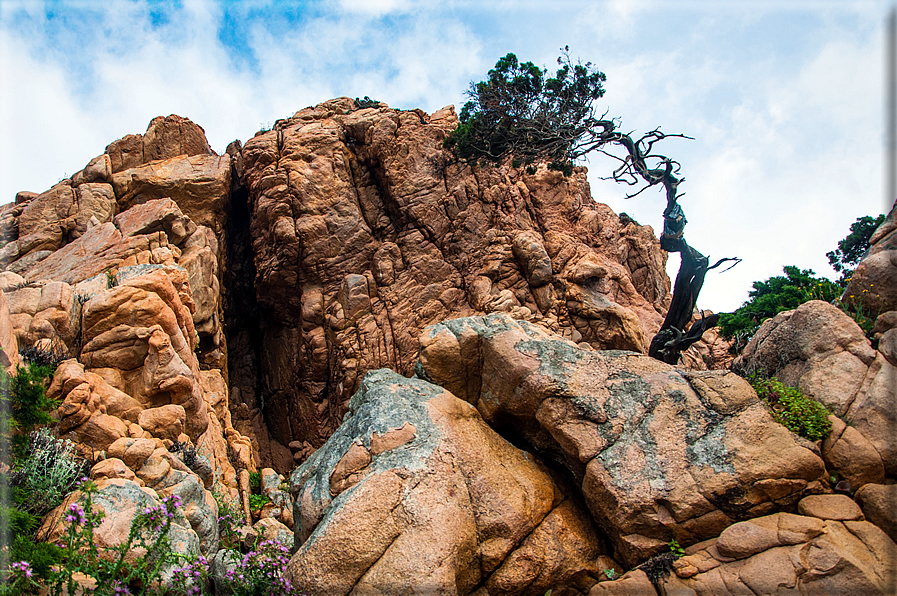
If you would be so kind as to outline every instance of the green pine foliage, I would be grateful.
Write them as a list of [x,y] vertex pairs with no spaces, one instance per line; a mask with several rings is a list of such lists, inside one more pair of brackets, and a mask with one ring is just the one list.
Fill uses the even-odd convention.
[[18,365],[16,376],[11,376],[0,366],[0,401],[4,402],[4,411],[9,413],[7,420],[10,434],[7,438],[11,444],[14,456],[23,456],[28,444],[28,436],[36,427],[50,425],[55,421],[50,414],[59,404],[46,396],[46,388],[55,368],[50,365],[27,362],[25,365]]
[[786,386],[774,377],[770,378],[753,377],[750,382],[760,398],[764,400],[771,410],[773,415],[778,422],[797,434],[812,441],[817,441],[826,437],[831,431],[832,423],[828,420],[829,412],[822,404],[806,396],[797,388]]
[[864,256],[869,247],[869,241],[873,233],[884,221],[886,216],[882,214],[877,217],[865,216],[857,219],[850,227],[850,234],[839,242],[837,250],[825,253],[833,269],[841,274],[838,283],[845,288],[853,274],[855,267]]
[[444,146],[465,161],[499,163],[513,155],[515,168],[526,163],[530,172],[534,172],[533,162],[545,160],[549,162],[549,168],[571,175],[574,161],[594,148],[597,135],[605,130],[599,126],[593,106],[594,102],[605,94],[603,86],[606,77],[589,63],[572,63],[566,47],[558,60],[559,67],[552,77],[546,68],[540,68],[531,62],[520,62],[513,52],[500,59],[488,74],[488,79],[472,85],[468,92],[470,99],[460,111],[458,127],[445,139]]

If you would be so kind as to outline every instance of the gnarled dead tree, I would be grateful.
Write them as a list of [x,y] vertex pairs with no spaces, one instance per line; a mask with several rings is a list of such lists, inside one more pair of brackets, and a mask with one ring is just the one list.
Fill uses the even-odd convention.
[[[611,120],[598,120],[595,126],[600,129],[595,147],[600,152],[620,161],[620,165],[609,178],[632,186],[645,185],[627,198],[635,196],[651,186],[662,185],[666,194],[667,206],[663,213],[664,227],[661,236],[661,247],[668,252],[678,252],[681,256],[680,268],[675,281],[671,304],[661,328],[651,341],[648,355],[671,364],[677,364],[681,353],[701,338],[704,332],[717,324],[719,316],[715,314],[697,321],[685,332],[686,327],[692,319],[697,300],[707,272],[727,262],[738,263],[739,258],[723,258],[710,266],[709,259],[688,244],[684,237],[684,229],[687,222],[684,211],[678,201],[682,195],[678,193],[678,186],[686,179],[677,177],[680,164],[667,156],[652,153],[655,143],[667,137],[690,138],[680,134],[668,135],[656,129],[635,140],[628,134],[617,132],[615,122]],[[626,156],[621,158],[603,149],[608,143],[625,147]]]

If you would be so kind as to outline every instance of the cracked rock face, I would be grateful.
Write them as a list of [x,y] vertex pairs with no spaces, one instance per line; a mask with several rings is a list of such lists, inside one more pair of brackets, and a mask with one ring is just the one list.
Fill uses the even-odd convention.
[[261,361],[267,419],[272,434],[284,445],[296,439],[318,446],[335,430],[364,372],[385,366],[409,376],[417,354],[419,333],[428,325],[462,314],[507,312],[594,347],[644,351],[670,303],[670,285],[664,269],[666,257],[650,227],[640,225],[592,200],[583,168],[568,178],[541,167],[533,176],[509,167],[472,168],[452,162],[441,143],[458,122],[451,106],[431,114],[380,107],[355,110],[353,101],[344,97],[299,112],[246,142],[235,160],[240,182],[248,189],[257,292],[263,332]]
[[726,371],[685,372],[646,356],[631,352],[586,350],[530,324],[501,314],[450,320],[430,328],[422,335],[418,374],[438,384],[475,406],[486,422],[504,436],[515,436],[546,458],[567,469],[580,488],[593,517],[614,542],[617,559],[632,566],[661,551],[672,538],[686,545],[710,538],[735,521],[790,507],[806,492],[818,489],[825,472],[822,460],[773,419],[744,380]]
[[417,379],[407,379],[387,369],[368,373],[350,402],[348,418],[332,437],[291,475],[297,550],[286,571],[301,593],[333,595],[353,593],[455,593],[522,594],[542,595],[551,588],[563,587],[559,594],[584,594],[597,580],[596,557],[603,552],[587,514],[561,492],[548,475],[525,453],[510,445],[490,429],[472,406],[434,385]]

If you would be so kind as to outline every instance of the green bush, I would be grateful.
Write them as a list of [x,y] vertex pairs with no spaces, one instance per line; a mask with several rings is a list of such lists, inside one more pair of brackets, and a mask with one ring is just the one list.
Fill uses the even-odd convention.
[[838,242],[838,249],[825,253],[834,271],[841,273],[839,284],[846,287],[852,276],[855,268],[869,248],[869,241],[873,233],[885,220],[886,216],[881,214],[876,217],[864,216],[857,219],[850,227],[850,232],[845,238]]
[[6,371],[0,367],[0,399],[3,403],[0,411],[7,417],[4,421],[8,433],[3,439],[10,441],[14,457],[21,457],[27,448],[28,434],[38,426],[44,426],[55,422],[50,414],[58,405],[57,401],[47,398],[46,387],[54,370],[49,366],[29,363],[24,366],[20,365],[15,376],[8,375]]
[[370,98],[371,97],[365,95],[363,99],[355,98],[356,109],[374,108],[379,107],[380,102],[378,100]]
[[249,499],[250,509],[252,513],[259,513],[266,504],[270,502],[270,498],[266,495],[254,494],[250,494]]
[[750,382],[760,398],[764,400],[770,408],[775,419],[795,433],[812,441],[821,440],[831,432],[831,423],[828,419],[829,412],[822,404],[806,396],[797,388],[787,386],[783,384],[774,377],[770,378],[753,377]]
[[831,302],[837,299],[843,290],[836,283],[824,278],[817,278],[812,270],[802,270],[793,266],[783,267],[784,276],[777,276],[753,283],[753,290],[748,293],[749,300],[732,313],[721,313],[719,321],[721,334],[726,338],[734,339],[747,334],[752,335],[763,321],[781,312],[794,309],[802,304],[811,300],[820,300]]
[[459,115],[459,124],[445,139],[444,146],[464,161],[500,163],[511,156],[514,168],[526,164],[528,172],[535,172],[532,164],[543,160],[549,162],[549,168],[571,175],[574,161],[612,140],[607,134],[609,123],[597,115],[595,102],[603,96],[606,77],[590,63],[572,62],[566,47],[557,61],[559,67],[554,75],[530,62],[520,62],[515,54],[510,53],[500,59],[488,74],[488,79],[472,85],[467,94],[470,99],[463,107]]
[[258,495],[261,491],[261,479],[260,472],[256,471],[257,472],[250,472],[249,477],[249,482],[250,492]]

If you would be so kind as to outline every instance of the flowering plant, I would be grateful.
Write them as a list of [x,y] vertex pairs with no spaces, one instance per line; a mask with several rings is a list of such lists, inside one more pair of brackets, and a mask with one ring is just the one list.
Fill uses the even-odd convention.
[[[96,580],[95,596],[143,595],[162,592],[162,573],[184,556],[172,552],[168,534],[177,509],[181,506],[180,497],[173,495],[163,498],[160,503],[146,506],[133,520],[127,540],[120,545],[101,551],[94,539],[94,530],[100,526],[104,517],[103,512],[94,510],[93,496],[97,491],[96,485],[85,477],[80,482],[81,499],[70,504],[65,512],[66,529],[60,544],[64,551],[65,563],[53,569],[46,584],[50,596],[78,593],[76,574]],[[24,594],[34,591],[38,587],[29,564],[24,561],[10,565],[6,586],[0,589],[0,594]],[[181,592],[199,595],[199,591]],[[133,553],[143,553],[135,557]]]
[[[49,596],[79,593],[78,579],[96,580],[93,596],[201,596],[209,594],[209,561],[204,557],[186,557],[171,550],[169,532],[182,502],[177,495],[167,496],[158,503],[148,505],[133,519],[127,540],[117,546],[100,550],[94,539],[94,530],[100,526],[104,517],[103,512],[94,510],[94,495],[98,490],[95,484],[83,477],[78,487],[82,494],[78,501],[69,504],[64,513],[66,528],[59,545],[64,550],[64,564],[53,568],[47,581],[39,584],[29,561],[22,561],[11,564],[0,587],[0,596],[35,594],[43,587]],[[234,568],[226,572],[223,578],[229,594],[236,596],[299,596],[283,573],[289,561],[289,548],[273,540],[265,540],[237,560]]]
[[289,549],[279,542],[272,540],[265,540],[258,544],[257,548],[245,554],[236,569],[230,570],[225,574],[224,579],[230,585],[232,592],[235,596],[299,596],[288,579],[284,578],[282,573],[289,561]]

